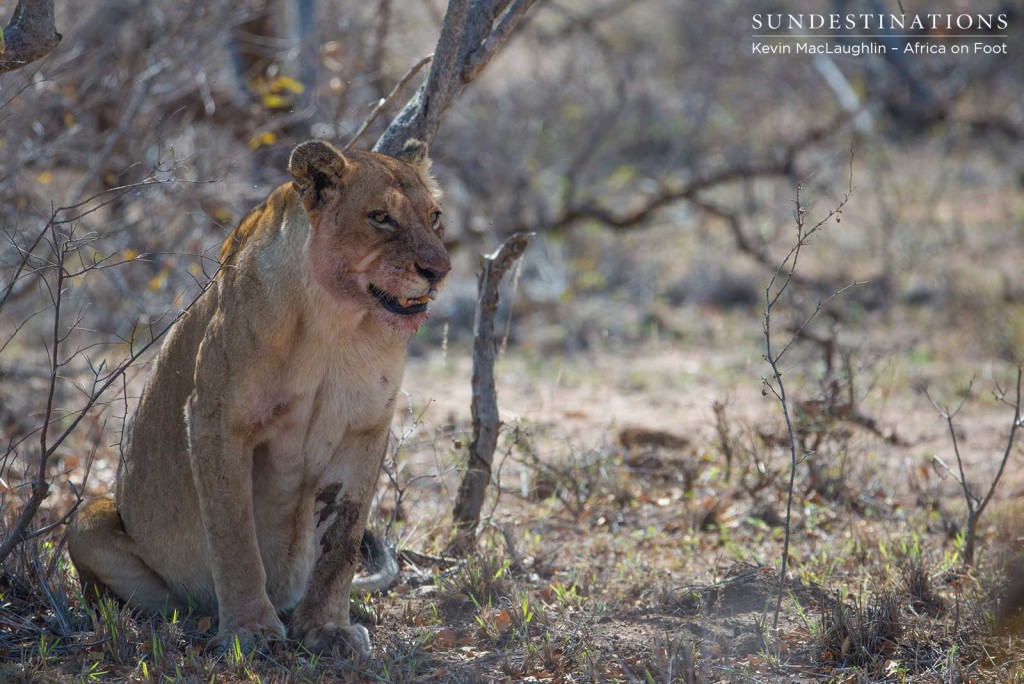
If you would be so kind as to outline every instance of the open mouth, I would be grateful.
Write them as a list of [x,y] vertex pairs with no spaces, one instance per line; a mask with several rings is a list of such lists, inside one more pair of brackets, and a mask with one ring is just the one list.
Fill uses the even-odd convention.
[[371,284],[369,287],[369,291],[380,303],[386,310],[395,314],[409,316],[422,313],[427,310],[429,301],[433,298],[430,294],[415,298],[396,297],[387,293],[379,288]]

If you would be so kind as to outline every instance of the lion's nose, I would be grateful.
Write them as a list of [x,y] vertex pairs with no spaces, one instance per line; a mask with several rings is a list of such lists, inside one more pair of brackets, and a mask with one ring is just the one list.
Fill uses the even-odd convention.
[[416,267],[417,273],[428,281],[432,286],[440,281],[447,275],[450,270],[450,262],[446,259],[426,264],[416,263]]

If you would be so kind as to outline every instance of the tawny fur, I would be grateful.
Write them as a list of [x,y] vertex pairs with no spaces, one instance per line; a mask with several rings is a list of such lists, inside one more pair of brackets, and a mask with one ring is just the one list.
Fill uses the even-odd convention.
[[[435,296],[450,268],[424,146],[411,140],[400,160],[360,151],[344,157],[325,142],[304,143],[295,149],[288,167],[295,180],[279,187],[243,221],[222,247],[222,269],[213,285],[169,333],[130,427],[114,499],[98,499],[85,507],[74,522],[69,548],[88,595],[110,591],[133,606],[157,610],[189,608],[219,616],[217,643],[286,635],[281,615],[292,613],[287,635],[318,651],[369,651],[367,630],[350,624],[348,598],[371,500],[386,447],[409,338],[427,314],[388,311],[373,289],[396,299]],[[384,211],[388,225],[368,218]]]

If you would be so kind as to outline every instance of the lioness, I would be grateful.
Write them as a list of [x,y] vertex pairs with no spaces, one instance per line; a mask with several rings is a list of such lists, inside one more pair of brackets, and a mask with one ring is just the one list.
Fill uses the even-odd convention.
[[68,546],[88,597],[107,590],[133,606],[156,610],[192,608],[220,616],[215,644],[286,636],[281,617],[290,613],[289,635],[314,651],[369,653],[369,633],[349,620],[349,597],[371,501],[384,456],[410,335],[420,326],[450,270],[436,185],[430,178],[425,145],[411,139],[397,159],[363,151],[343,155],[326,142],[304,142],[291,153],[288,169],[294,180],[277,188],[240,223],[221,251],[223,266],[211,287],[174,326],[162,348],[128,433],[114,499],[93,500],[77,515]]

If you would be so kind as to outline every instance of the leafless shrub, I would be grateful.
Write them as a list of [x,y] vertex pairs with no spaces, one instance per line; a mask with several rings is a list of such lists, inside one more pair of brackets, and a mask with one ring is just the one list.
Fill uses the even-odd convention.
[[954,410],[947,406],[942,407],[929,396],[930,401],[947,425],[957,466],[957,473],[953,472],[939,456],[932,457],[934,465],[953,478],[961,487],[967,511],[964,539],[963,561],[968,567],[974,563],[978,528],[981,517],[994,496],[1007,464],[1014,451],[1017,432],[1022,423],[1022,378],[1024,378],[1024,365],[1017,365],[1014,399],[1010,400],[1006,390],[998,385],[995,394],[997,400],[1012,409],[1013,413],[1006,440],[1006,444],[995,475],[984,495],[980,497],[968,482],[960,449],[954,421],[966,402],[966,397]]
[[801,445],[807,453],[818,453],[825,442],[838,433],[840,437],[848,436],[848,431],[838,429],[847,426],[859,428],[891,444],[904,446],[908,443],[893,429],[887,429],[874,417],[866,413],[862,407],[862,398],[872,387],[861,387],[864,371],[853,346],[841,339],[838,320],[831,320],[825,330],[816,330],[805,326],[803,330],[792,329],[797,341],[816,347],[821,355],[821,373],[815,379],[815,396],[797,402],[798,429]]
[[531,450],[526,451],[526,466],[534,472],[529,494],[532,498],[541,499],[556,497],[570,515],[577,520],[582,520],[595,500],[607,500],[620,506],[627,504],[633,497],[627,489],[621,463],[621,453],[616,450],[596,448],[580,452],[570,451],[563,463],[555,463],[540,459],[536,452]]
[[[105,253],[96,236],[77,232],[78,222],[133,189],[161,182],[152,176],[141,183],[105,192],[74,204],[54,210],[28,244],[22,244],[9,226],[3,226],[9,241],[20,251],[20,258],[6,269],[6,280],[0,299],[0,313],[5,313],[17,288],[35,287],[41,294],[42,308],[14,320],[11,332],[0,348],[0,355],[18,348],[19,336],[32,329],[27,324],[39,315],[48,318],[44,345],[43,402],[27,434],[11,436],[0,460],[0,477],[10,480],[15,468],[25,468],[27,495],[18,490],[20,512],[15,519],[6,519],[0,554],[0,564],[19,543],[59,527],[73,514],[81,500],[92,461],[85,461],[82,478],[77,485],[67,480],[75,501],[41,528],[31,529],[37,513],[50,492],[54,475],[48,465],[73,435],[89,424],[88,418],[106,407],[107,395],[121,389],[125,375],[144,354],[155,345],[190,304],[147,323],[132,321],[126,334],[111,333],[105,336],[87,329],[88,303],[72,296],[76,284],[128,263],[115,251]],[[93,454],[102,429],[94,437]]]
[[853,192],[852,164],[853,156],[851,148],[849,189],[833,209],[829,210],[826,216],[810,227],[807,223],[808,207],[801,201],[802,184],[797,186],[793,216],[796,229],[795,242],[778,266],[765,289],[765,303],[762,326],[765,345],[764,358],[771,370],[771,376],[762,378],[765,394],[770,392],[781,406],[788,436],[788,449],[790,456],[790,471],[787,499],[784,547],[780,566],[779,595],[774,614],[773,627],[777,627],[782,600],[782,593],[789,556],[792,506],[794,495],[796,473],[800,458],[797,449],[797,435],[791,403],[787,397],[781,362],[803,331],[830,302],[851,286],[836,291],[818,303],[814,310],[795,327],[789,340],[779,345],[773,338],[773,327],[772,316],[782,297],[794,282],[794,277],[803,248],[827,225],[840,217]]

